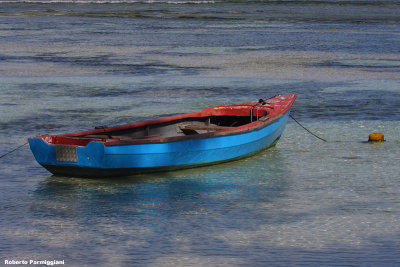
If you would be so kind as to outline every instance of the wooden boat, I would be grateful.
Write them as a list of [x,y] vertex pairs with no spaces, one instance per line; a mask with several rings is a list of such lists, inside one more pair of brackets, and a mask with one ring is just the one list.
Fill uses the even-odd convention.
[[38,163],[55,175],[79,176],[83,177],[121,176],[144,172],[163,171],[214,164],[237,159],[251,155],[276,144],[284,130],[289,115],[290,109],[296,99],[296,95],[291,94],[282,96],[278,95],[268,99],[240,104],[220,106],[205,109],[201,111],[118,126],[112,127],[97,127],[93,130],[73,133],[52,135],[44,135],[28,138],[30,147]]

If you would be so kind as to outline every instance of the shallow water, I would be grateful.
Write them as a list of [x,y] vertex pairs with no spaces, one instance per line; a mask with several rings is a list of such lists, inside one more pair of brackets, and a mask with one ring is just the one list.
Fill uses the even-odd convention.
[[[65,260],[65,266],[338,266],[400,266],[400,180],[398,163],[400,158],[400,7],[396,1],[305,1],[269,2],[209,1],[201,3],[172,1],[116,3],[112,4],[41,2],[30,1],[25,3],[0,3],[0,155],[24,143],[28,136],[91,129],[98,125],[114,125],[166,115],[196,111],[210,106],[251,101],[277,94],[296,93],[298,97],[291,114],[312,131],[330,142],[324,142],[312,137],[291,120],[277,146],[247,159],[214,166],[179,171],[105,179],[86,179],[52,176],[36,163],[27,145],[0,160],[0,260]],[[365,143],[370,132],[384,132],[387,142],[375,144]]]

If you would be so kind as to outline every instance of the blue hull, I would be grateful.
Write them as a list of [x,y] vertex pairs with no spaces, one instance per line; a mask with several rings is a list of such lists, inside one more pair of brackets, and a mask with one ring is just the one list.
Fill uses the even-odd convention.
[[39,163],[54,174],[58,174],[78,176],[104,176],[129,175],[138,173],[170,170],[209,165],[241,158],[251,155],[274,145],[284,131],[289,115],[289,111],[283,116],[271,123],[261,128],[235,134],[184,140],[171,142],[118,145],[105,145],[100,142],[91,142],[85,146],[74,146],[75,162],[67,160],[63,161],[57,160],[56,145],[50,144],[39,138],[30,138],[29,142],[32,152]]

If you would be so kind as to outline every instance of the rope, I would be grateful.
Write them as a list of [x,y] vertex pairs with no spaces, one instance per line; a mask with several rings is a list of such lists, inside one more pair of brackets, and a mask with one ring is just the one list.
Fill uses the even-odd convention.
[[313,133],[305,127],[299,122],[290,114],[288,115],[300,126],[309,133],[315,137],[325,142],[329,142],[326,139],[322,138],[317,135]]
[[10,154],[24,146],[28,144],[27,142],[25,143],[22,145],[21,145],[14,149],[0,156],[0,158],[2,158],[9,154]]

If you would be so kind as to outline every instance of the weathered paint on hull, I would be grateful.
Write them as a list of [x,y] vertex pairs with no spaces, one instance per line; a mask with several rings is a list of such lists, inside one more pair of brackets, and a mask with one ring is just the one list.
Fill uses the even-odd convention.
[[[107,177],[128,176],[132,175],[139,174],[170,171],[188,169],[220,164],[233,161],[238,160],[249,157],[256,154],[262,150],[236,158],[225,160],[210,162],[195,164],[179,165],[158,167],[128,168],[112,168],[106,169],[104,168],[100,169],[96,168],[78,167],[50,165],[42,165],[53,174],[58,176],[62,176],[87,177]],[[279,137],[271,146],[265,149],[275,146],[279,139]]]
[[289,111],[280,118],[262,128],[242,133],[172,142],[139,144],[107,146],[100,142],[92,142],[85,146],[76,146],[77,162],[57,162],[55,146],[40,139],[29,139],[30,146],[37,161],[52,173],[58,175],[89,176],[97,177],[112,176],[125,176],[139,173],[182,169],[215,164],[238,159],[249,156],[274,145],[284,131],[289,115]]

